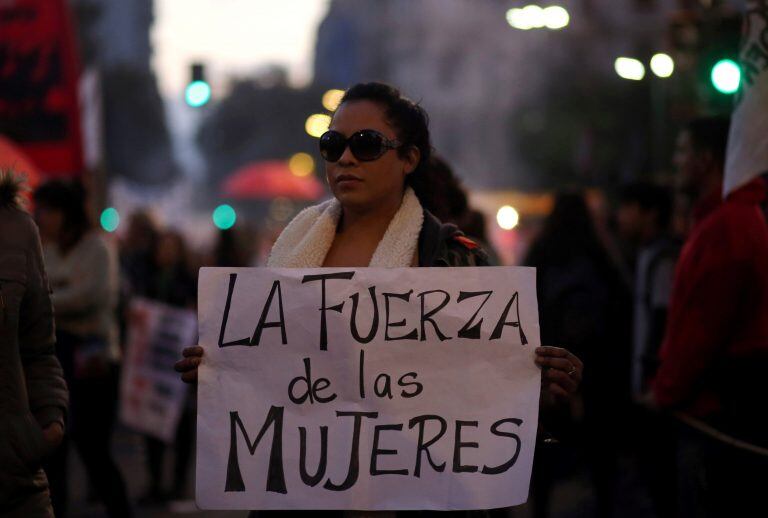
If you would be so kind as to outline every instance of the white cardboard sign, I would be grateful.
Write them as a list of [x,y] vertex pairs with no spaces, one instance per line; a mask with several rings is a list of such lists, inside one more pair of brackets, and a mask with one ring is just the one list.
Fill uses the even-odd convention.
[[137,298],[132,301],[129,309],[127,346],[121,379],[120,419],[123,423],[137,430],[169,443],[173,441],[188,391],[187,387],[173,370],[173,365],[180,356],[183,348],[195,344],[197,331],[197,319],[194,311],[175,307],[145,299]]
[[343,509],[376,510],[427,509],[441,510],[493,508],[520,504],[527,500],[537,427],[541,371],[534,364],[534,348],[540,344],[534,268],[485,267],[481,268],[352,268],[348,269],[202,268],[199,281],[200,343],[205,351],[198,384],[197,503],[204,509]]

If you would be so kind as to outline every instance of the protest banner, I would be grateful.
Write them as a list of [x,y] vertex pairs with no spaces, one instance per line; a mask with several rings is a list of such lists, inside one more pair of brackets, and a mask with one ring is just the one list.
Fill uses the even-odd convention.
[[371,510],[426,509],[477,509],[517,505],[527,500],[538,419],[540,372],[534,363],[534,348],[540,344],[534,268],[489,267],[485,268],[352,268],[348,269],[202,268],[199,280],[200,345],[206,350],[198,372],[197,503],[203,509],[348,509]]
[[197,336],[197,321],[195,312],[144,299],[137,298],[132,301],[129,309],[127,346],[123,366],[121,385],[120,418],[123,423],[132,428],[167,442],[173,440],[187,394],[187,388],[174,371],[173,366],[180,356],[183,348],[195,344]]

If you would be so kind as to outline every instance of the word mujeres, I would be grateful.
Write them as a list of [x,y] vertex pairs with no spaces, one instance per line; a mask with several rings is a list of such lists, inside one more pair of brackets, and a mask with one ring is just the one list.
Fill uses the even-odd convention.
[[[414,289],[401,293],[384,292],[378,295],[376,285],[367,289],[373,310],[370,328],[362,333],[357,322],[358,309],[360,305],[360,293],[350,295],[352,306],[349,322],[351,337],[360,344],[370,343],[378,334],[380,325],[384,330],[384,341],[407,340],[425,341],[427,337],[427,324],[429,324],[440,341],[452,339],[437,324],[434,317],[452,301],[451,293],[442,289],[428,290],[414,294]],[[453,300],[458,304],[465,304],[475,311],[456,333],[457,338],[480,340],[481,328],[486,316],[495,323],[489,339],[494,340],[500,339],[506,326],[517,328],[522,346],[528,343],[520,320],[518,291],[513,292],[500,315],[483,315],[483,308],[494,294],[493,290],[481,291],[460,291]],[[218,347],[241,346],[259,346],[264,329],[280,328],[282,344],[288,344],[282,290],[280,280],[274,280],[252,336],[226,340],[226,329],[237,281],[237,273],[229,275],[229,286],[218,339]],[[330,310],[341,314],[347,301],[328,302],[328,281],[336,282],[353,279],[355,272],[349,271],[324,274],[306,275],[302,278],[302,284],[319,282],[321,287],[319,339],[320,350],[327,350],[327,314]],[[420,303],[420,316],[418,325],[410,324],[404,319],[392,321],[396,304],[409,303],[412,299]],[[270,310],[276,303],[279,316],[277,320],[267,321]],[[379,297],[384,299],[383,319],[380,314]]]
[[[404,423],[386,424],[374,424],[379,416],[378,412],[352,411],[336,411],[337,419],[351,418],[353,432],[346,475],[342,481],[335,482],[325,475],[328,467],[328,426],[320,426],[320,452],[316,470],[312,473],[307,464],[308,432],[306,427],[299,426],[299,473],[303,484],[310,487],[318,486],[325,478],[322,488],[329,491],[347,491],[355,485],[361,474],[361,433],[372,433],[369,469],[370,476],[395,475],[421,477],[424,459],[434,471],[442,473],[446,470],[446,461],[436,462],[429,448],[442,439],[449,427],[447,420],[440,416],[427,414],[412,418],[407,422],[408,428],[419,434],[414,451],[413,469],[405,465],[396,469],[379,469],[379,458],[385,456],[398,456],[398,450],[380,448],[381,437],[385,434],[403,433]],[[249,453],[253,456],[262,438],[272,427],[272,440],[267,468],[266,491],[284,494],[288,492],[284,468],[283,451],[284,407],[272,406],[261,429],[252,441],[237,411],[230,411],[230,439],[225,488],[225,492],[245,492],[246,488],[242,477],[238,454],[238,435],[242,436]],[[480,448],[480,443],[468,439],[472,434],[471,429],[478,429],[479,421],[457,420],[453,423],[452,465],[448,470],[454,473],[480,473],[484,475],[498,475],[506,472],[515,465],[521,450],[521,438],[512,430],[518,430],[524,421],[516,418],[503,418],[490,425],[490,434],[515,441],[514,453],[497,466],[479,466],[462,462],[462,450]],[[427,423],[439,425],[437,433],[426,433]]]

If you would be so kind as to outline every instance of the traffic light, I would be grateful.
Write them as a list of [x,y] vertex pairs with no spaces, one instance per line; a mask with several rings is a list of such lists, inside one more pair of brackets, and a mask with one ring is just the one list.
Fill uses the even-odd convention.
[[734,60],[725,58],[720,60],[712,66],[710,76],[712,84],[717,91],[723,94],[734,94],[738,89],[741,78],[741,71],[739,65]]
[[209,102],[211,98],[211,88],[205,77],[205,68],[203,64],[199,63],[195,63],[191,65],[191,80],[186,87],[185,92],[185,100],[188,105],[195,108],[203,106]]
[[718,6],[707,8],[681,10],[670,16],[667,39],[674,57],[676,82],[672,89],[674,111],[678,113],[730,113],[733,103],[733,95],[738,91],[741,73],[738,63],[739,48],[742,21],[740,13],[724,10]]

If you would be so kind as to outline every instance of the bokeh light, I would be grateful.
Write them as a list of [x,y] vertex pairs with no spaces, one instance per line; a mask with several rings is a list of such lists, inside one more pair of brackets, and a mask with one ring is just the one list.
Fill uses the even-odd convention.
[[213,212],[212,217],[213,222],[216,227],[222,230],[226,230],[234,226],[237,218],[234,208],[227,204],[224,204],[217,206]]
[[292,174],[299,177],[304,177],[309,175],[313,172],[315,165],[312,156],[302,151],[291,156],[288,162],[288,166]]
[[200,107],[206,104],[211,99],[211,89],[209,84],[203,81],[193,81],[185,88],[185,100],[188,105],[194,107]]
[[313,137],[318,138],[327,131],[331,121],[331,116],[324,114],[313,114],[308,117],[305,124],[305,129],[308,134]]
[[674,61],[671,56],[663,53],[657,53],[651,58],[650,67],[653,73],[657,76],[663,78],[668,78],[674,73]]
[[510,230],[516,227],[519,222],[519,214],[517,210],[511,206],[505,205],[498,210],[496,217],[498,225],[505,230]]
[[622,79],[633,80],[642,80],[645,75],[645,68],[642,62],[634,58],[620,57],[615,60],[614,66],[616,72]]
[[521,8],[513,8],[508,10],[506,14],[507,21],[509,25],[516,29],[525,30],[546,28],[554,30],[562,29],[568,25],[570,21],[570,16],[567,10],[560,6],[554,5],[544,8],[537,5],[528,5]]
[[333,89],[326,91],[322,98],[322,103],[325,109],[331,111],[335,111],[339,104],[345,92],[339,89]]
[[118,211],[112,207],[108,207],[101,212],[100,218],[100,222],[101,226],[105,231],[110,232],[114,232],[118,228],[120,221],[120,217]]
[[544,25],[548,28],[554,30],[562,29],[568,25],[570,21],[570,17],[568,11],[564,8],[560,6],[549,6],[543,10],[544,20]]
[[711,80],[714,87],[720,92],[726,94],[731,94],[737,91],[739,87],[741,78],[741,71],[738,64],[734,61],[730,59],[724,59],[717,62],[713,67],[711,73]]

